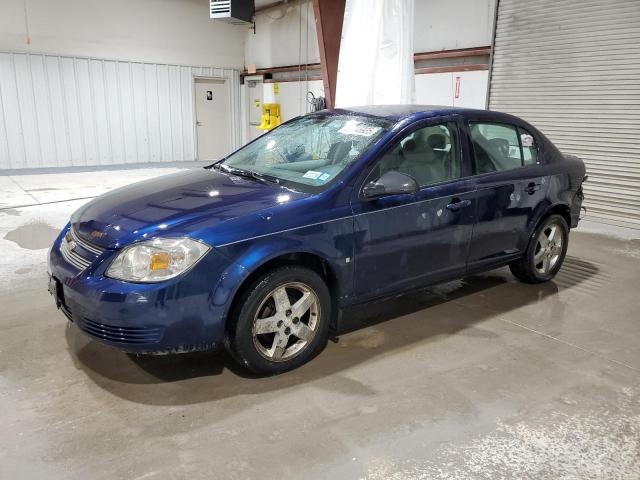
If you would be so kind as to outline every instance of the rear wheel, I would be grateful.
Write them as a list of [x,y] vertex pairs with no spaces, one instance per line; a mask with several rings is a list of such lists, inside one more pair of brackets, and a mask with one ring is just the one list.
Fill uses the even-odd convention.
[[514,276],[525,283],[540,283],[552,279],[558,272],[564,260],[568,246],[569,234],[569,229],[565,220],[562,216],[554,214],[543,220],[536,229],[525,254],[522,258],[509,264],[510,269]]
[[245,291],[240,299],[232,320],[234,322],[230,334],[230,349],[233,356],[243,365],[253,372],[260,374],[271,374],[280,373],[298,367],[312,358],[323,348],[327,341],[331,308],[330,293],[323,279],[315,272],[307,268],[295,266],[286,266],[275,269],[261,276]]

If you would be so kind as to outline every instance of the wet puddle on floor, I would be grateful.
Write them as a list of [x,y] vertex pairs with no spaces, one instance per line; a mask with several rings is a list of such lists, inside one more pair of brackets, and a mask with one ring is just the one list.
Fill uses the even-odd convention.
[[20,212],[18,210],[11,208],[4,208],[0,209],[0,215],[19,216],[20,216]]
[[35,250],[48,248],[53,242],[60,231],[43,222],[36,222],[21,226],[7,233],[4,238],[15,243],[20,247],[31,250]]

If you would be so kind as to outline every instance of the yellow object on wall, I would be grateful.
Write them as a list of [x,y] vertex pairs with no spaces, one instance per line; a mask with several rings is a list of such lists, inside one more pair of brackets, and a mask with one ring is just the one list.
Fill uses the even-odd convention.
[[273,129],[280,125],[281,121],[280,108],[280,104],[276,103],[263,103],[262,108],[261,125],[257,126],[257,129],[268,131]]

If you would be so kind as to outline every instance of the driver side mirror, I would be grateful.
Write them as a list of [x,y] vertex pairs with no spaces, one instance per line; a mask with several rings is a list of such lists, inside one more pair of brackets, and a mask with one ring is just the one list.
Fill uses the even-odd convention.
[[362,191],[363,197],[367,200],[373,199],[388,195],[409,194],[415,194],[418,190],[417,182],[411,177],[405,174],[391,170],[382,175],[378,180],[370,182],[364,186]]

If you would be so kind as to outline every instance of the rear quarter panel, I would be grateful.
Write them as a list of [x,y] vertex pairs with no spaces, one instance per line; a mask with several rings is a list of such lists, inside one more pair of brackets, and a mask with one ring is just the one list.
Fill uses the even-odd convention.
[[571,218],[571,228],[575,228],[578,224],[583,197],[582,192],[582,185],[586,172],[586,168],[582,160],[577,157],[569,155],[564,155],[560,161],[553,163],[549,165],[550,180],[550,184],[547,197],[552,205],[562,204],[569,207]]
[[541,218],[551,209],[561,206],[569,209],[571,219],[569,227],[575,228],[578,223],[582,202],[582,185],[586,172],[584,162],[578,157],[564,154],[538,129],[520,119],[519,124],[532,133],[539,145],[541,162],[544,166],[549,183],[545,200],[540,206],[530,228],[531,232]]

